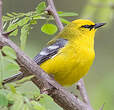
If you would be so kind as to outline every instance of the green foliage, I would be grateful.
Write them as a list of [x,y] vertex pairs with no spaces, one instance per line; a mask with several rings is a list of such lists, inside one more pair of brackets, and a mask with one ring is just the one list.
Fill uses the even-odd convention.
[[[5,106],[7,108],[11,110],[62,110],[62,108],[61,108],[56,104],[54,103],[53,99],[49,96],[45,94],[41,94],[37,91],[38,92],[32,92],[32,94],[29,94],[29,90],[27,94],[23,92],[19,92],[15,87],[14,84],[9,84],[4,88],[6,89],[1,89],[0,92],[0,108]],[[27,95],[28,93],[28,97]],[[5,110],[4,108],[3,110]]]
[[8,100],[4,93],[4,91],[0,91],[0,105],[1,107],[6,106],[8,106]]
[[[53,17],[48,15],[46,11],[45,12],[46,6],[45,2],[40,2],[42,3],[39,3],[35,9],[35,11],[33,11],[25,13],[17,13],[15,12],[7,13],[5,17],[4,15],[3,18],[4,30],[5,28],[7,32],[9,32],[13,30],[15,30],[9,35],[11,36],[15,36],[20,35],[20,45],[22,50],[24,50],[26,43],[27,38],[29,35],[30,30],[33,29],[33,26],[36,25],[38,20],[46,20],[46,23],[42,26],[41,31],[45,33],[46,34],[52,35],[56,33],[57,31],[57,27],[53,24],[47,24],[47,20],[48,22],[53,20]],[[66,17],[76,16],[79,14],[72,12],[67,12],[59,11],[58,14],[59,15],[62,22],[63,23],[67,24],[70,22],[63,17]],[[21,34],[20,32],[21,30]]]
[[21,44],[21,49],[24,50],[26,43],[27,38],[29,33],[29,28],[30,30],[29,24],[24,25],[21,29],[21,34],[20,39],[21,43],[20,46]]
[[69,24],[70,22],[67,20],[63,18],[60,18],[61,22],[65,24]]
[[21,84],[25,82],[30,81],[34,76],[35,75],[31,75],[26,77],[25,77],[22,79],[18,81],[16,81],[16,84]]
[[0,52],[0,85],[1,87],[1,83],[3,79],[4,68],[4,64],[3,57],[1,51]]
[[2,51],[5,55],[14,59],[16,59],[16,54],[14,50],[8,46],[4,46],[2,49]]
[[56,33],[57,31],[57,27],[53,24],[44,24],[41,29],[41,31],[47,34],[52,35]]
[[45,94],[40,96],[42,96],[42,98],[40,98],[39,103],[43,105],[43,106],[49,110],[64,110],[60,107],[55,103],[54,103],[53,99],[49,96]]
[[45,11],[46,6],[45,2],[42,2],[39,4],[38,5],[36,8],[36,12],[39,14]]
[[65,12],[59,11],[58,13],[59,17],[63,16],[61,17],[67,17],[78,16],[78,14],[73,12]]
[[[8,74],[17,73],[18,72],[20,68],[16,61],[15,62],[16,56],[16,54],[13,49],[7,46],[4,46],[0,52],[0,84],[2,82],[5,75]],[[6,54],[5,55],[4,57],[2,53]]]

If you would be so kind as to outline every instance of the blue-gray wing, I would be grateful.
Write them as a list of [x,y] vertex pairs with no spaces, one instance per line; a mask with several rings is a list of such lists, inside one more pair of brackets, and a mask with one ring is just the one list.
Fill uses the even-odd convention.
[[57,39],[56,42],[55,42],[52,44],[42,49],[40,53],[34,57],[34,61],[39,65],[46,61],[47,60],[51,58],[58,53],[59,49],[63,47],[67,44],[67,40],[65,39],[64,39],[60,38],[62,39]]

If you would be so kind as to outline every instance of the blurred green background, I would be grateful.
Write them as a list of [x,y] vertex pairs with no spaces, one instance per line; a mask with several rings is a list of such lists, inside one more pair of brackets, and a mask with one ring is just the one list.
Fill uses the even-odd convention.
[[[58,11],[75,12],[79,14],[79,16],[75,17],[70,17],[67,19],[72,20],[84,17],[91,19],[95,21],[107,22],[107,26],[98,30],[96,34],[95,40],[95,44],[96,58],[92,67],[88,74],[85,78],[85,82],[88,93],[92,106],[97,110],[104,104],[104,109],[102,110],[113,110],[114,106],[114,58],[114,19],[110,19],[113,18],[113,9],[111,13],[108,6],[108,8],[107,9],[107,5],[102,8],[101,7],[97,7],[97,12],[96,10],[94,18],[90,18],[90,13],[92,17],[95,10],[96,9],[92,9],[93,13],[89,7],[93,7],[91,3],[88,7],[88,3],[92,2],[92,3],[100,1],[100,0],[53,0],[55,1],[55,5]],[[46,42],[50,40],[54,36],[49,36],[41,32],[40,30],[41,26],[46,22],[44,20],[40,20],[39,22],[38,20],[38,25],[31,30],[29,37],[27,41],[26,49],[25,50],[26,54],[32,58],[43,48]],[[7,12],[26,12],[34,10],[37,5],[41,0],[3,0],[3,12],[4,16]],[[17,37],[12,37],[10,38],[18,44],[19,44],[19,36]],[[110,5],[113,0],[112,1],[108,0],[101,0],[101,2],[105,2]],[[101,9],[104,11],[98,14],[101,16],[97,16],[97,14]],[[25,86],[31,90],[30,85],[29,87],[25,85]],[[24,88],[20,88],[23,89],[24,91]],[[108,18],[105,17],[110,17]]]

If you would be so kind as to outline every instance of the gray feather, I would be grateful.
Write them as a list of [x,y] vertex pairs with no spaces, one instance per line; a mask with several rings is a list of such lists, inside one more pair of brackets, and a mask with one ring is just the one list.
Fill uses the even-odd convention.
[[63,48],[66,44],[67,42],[67,40],[65,39],[60,38],[62,39],[57,39],[56,42],[55,42],[52,44],[42,49],[42,50],[38,55],[34,57],[34,61],[39,65],[47,60],[51,58],[58,53],[59,49]]

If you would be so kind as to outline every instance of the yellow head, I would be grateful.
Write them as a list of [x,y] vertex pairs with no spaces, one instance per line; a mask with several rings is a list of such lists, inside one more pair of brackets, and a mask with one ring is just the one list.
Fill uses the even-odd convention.
[[96,29],[97,29],[105,24],[106,23],[96,23],[96,24],[89,20],[77,19],[79,20],[75,20],[68,24],[59,35],[59,37],[65,38],[68,39],[74,38],[87,37],[93,37],[94,39],[94,35],[96,31]]

